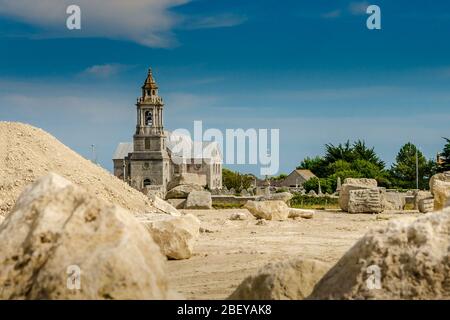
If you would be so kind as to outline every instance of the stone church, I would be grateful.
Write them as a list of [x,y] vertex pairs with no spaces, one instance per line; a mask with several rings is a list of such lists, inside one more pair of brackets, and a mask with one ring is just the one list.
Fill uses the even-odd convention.
[[125,181],[135,188],[146,193],[151,190],[166,193],[168,185],[173,179],[188,176],[211,190],[222,188],[222,156],[219,145],[215,142],[202,142],[192,141],[189,136],[176,134],[164,130],[163,121],[164,105],[163,100],[158,93],[158,87],[150,68],[147,77],[142,87],[142,92],[136,103],[137,119],[136,129],[133,139],[133,143],[120,143],[113,157],[114,171],[115,176]]

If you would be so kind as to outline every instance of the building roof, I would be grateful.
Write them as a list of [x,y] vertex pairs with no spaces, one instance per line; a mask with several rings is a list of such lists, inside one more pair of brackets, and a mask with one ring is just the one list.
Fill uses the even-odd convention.
[[133,148],[133,143],[127,143],[119,143],[113,156],[113,160],[121,160],[125,158],[129,153],[133,152],[134,146]]
[[153,77],[152,70],[153,69],[149,68],[148,73],[148,75],[146,79],[142,88],[145,89],[158,89],[158,87],[154,78]]
[[308,169],[297,169],[293,171],[296,172],[296,173],[304,178],[306,179],[304,180],[309,180],[309,179],[317,177]]

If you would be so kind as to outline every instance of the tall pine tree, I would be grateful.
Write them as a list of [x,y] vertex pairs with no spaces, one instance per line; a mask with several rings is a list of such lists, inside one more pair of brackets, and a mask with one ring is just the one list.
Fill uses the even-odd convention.
[[443,172],[444,171],[450,171],[450,139],[446,138],[444,138],[446,141],[447,142],[441,154],[440,153],[441,158],[441,162],[442,161],[439,166],[439,171]]

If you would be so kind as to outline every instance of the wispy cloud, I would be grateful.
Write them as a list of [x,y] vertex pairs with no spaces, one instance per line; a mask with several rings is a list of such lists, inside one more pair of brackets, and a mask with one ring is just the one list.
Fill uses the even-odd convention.
[[[228,27],[238,25],[246,21],[245,17],[232,14],[225,14],[213,16],[191,17],[175,13],[172,8],[189,3],[194,0],[135,0],[131,1],[115,0],[45,0],[40,1],[32,0],[0,0],[0,16],[6,16],[38,28],[29,36],[42,38],[63,37],[99,37],[117,40],[126,40],[135,42],[145,46],[154,47],[171,47],[179,45],[173,30],[185,27],[192,29]],[[80,6],[81,10],[81,30],[67,30],[66,25],[66,7],[73,4]]]
[[341,16],[342,15],[342,11],[340,9],[336,9],[338,10],[335,10],[325,13],[320,16],[323,18],[329,19],[332,18],[337,18]]
[[201,16],[193,17],[186,19],[185,24],[186,29],[199,29],[214,28],[231,27],[239,25],[243,23],[247,20],[247,17],[241,15],[231,14],[220,14],[222,15],[208,16]]
[[362,15],[366,14],[366,12],[367,8],[371,5],[366,1],[362,1],[364,2],[354,2],[350,3],[348,8],[349,12],[353,15]]
[[101,65],[94,65],[89,67],[82,71],[79,75],[82,76],[92,77],[99,78],[109,78],[118,74],[130,68],[132,66],[121,64],[103,64]]

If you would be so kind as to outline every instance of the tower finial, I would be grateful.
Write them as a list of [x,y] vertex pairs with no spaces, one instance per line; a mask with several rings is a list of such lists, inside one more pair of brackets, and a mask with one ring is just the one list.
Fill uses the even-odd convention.
[[148,75],[152,75],[152,69],[151,66],[148,70]]

